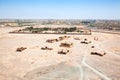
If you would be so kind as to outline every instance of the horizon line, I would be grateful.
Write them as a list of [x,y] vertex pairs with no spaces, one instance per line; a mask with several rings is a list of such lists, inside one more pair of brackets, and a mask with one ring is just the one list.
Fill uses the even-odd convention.
[[70,18],[63,19],[59,18],[0,18],[1,21],[2,19],[5,20],[120,20],[120,19],[93,19],[95,18],[91,19],[84,19],[80,18],[82,19]]

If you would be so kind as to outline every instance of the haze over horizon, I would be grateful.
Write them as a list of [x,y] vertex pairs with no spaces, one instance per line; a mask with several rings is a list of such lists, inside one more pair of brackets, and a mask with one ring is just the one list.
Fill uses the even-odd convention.
[[0,13],[1,11],[0,15],[0,19],[120,19],[120,0],[0,0]]

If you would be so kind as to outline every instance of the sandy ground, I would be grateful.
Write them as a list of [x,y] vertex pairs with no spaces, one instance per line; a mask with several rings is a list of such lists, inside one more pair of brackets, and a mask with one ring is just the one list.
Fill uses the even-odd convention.
[[[46,43],[47,38],[48,39],[54,39],[64,35],[44,34],[9,34],[8,32],[19,28],[0,28],[0,80],[119,80],[120,78],[120,35],[114,34],[99,33],[95,32],[90,35],[69,35],[71,38],[61,41],[53,43]],[[66,55],[63,55],[56,53],[60,50],[65,48],[59,46],[61,42],[72,42],[74,46],[70,48],[66,48],[70,50],[70,53]],[[93,51],[105,51],[107,54],[102,57],[95,55],[91,55],[90,52]],[[79,42],[86,38],[90,41],[93,43],[89,44],[82,44]],[[16,52],[17,47],[27,47],[27,49],[22,52]],[[54,49],[50,51],[48,50],[41,50],[41,47],[45,47],[46,46],[53,48]],[[75,40],[74,38],[79,36],[80,40]],[[98,37],[98,41],[94,41],[94,37]],[[91,48],[91,46],[95,46],[95,48]]]

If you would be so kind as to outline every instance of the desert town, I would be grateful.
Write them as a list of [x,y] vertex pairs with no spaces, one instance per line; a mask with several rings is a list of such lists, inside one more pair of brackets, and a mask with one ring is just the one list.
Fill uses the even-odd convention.
[[[55,25],[41,25],[27,26],[20,27],[18,26],[13,27],[9,22],[9,26],[8,27],[8,22],[3,24],[3,22],[0,23],[4,27],[0,27],[0,80],[119,80],[120,78],[120,35],[119,31],[112,31],[117,33],[103,32],[95,31],[95,29],[86,28],[84,23],[84,26],[81,22],[80,25],[73,25],[80,29],[78,30],[76,34],[70,34],[66,32],[65,33],[58,33],[56,32],[51,34],[51,33],[52,32],[48,30],[50,28],[53,30],[57,30],[58,31],[58,26],[60,32],[64,29],[63,28],[68,30],[69,33],[69,28],[73,29],[74,28],[69,25],[64,25],[66,24],[58,25],[55,28],[56,24]],[[47,30],[47,33],[44,31],[42,33],[34,31],[35,30],[43,30],[45,26],[49,28],[44,30]],[[88,30],[90,34],[86,33],[86,29]],[[84,34],[80,33],[82,31]]]

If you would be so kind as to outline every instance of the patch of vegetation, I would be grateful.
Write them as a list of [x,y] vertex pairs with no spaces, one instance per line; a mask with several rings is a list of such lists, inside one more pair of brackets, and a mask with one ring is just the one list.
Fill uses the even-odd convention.
[[92,23],[87,26],[91,27],[95,27],[96,26]]
[[[75,32],[76,33],[83,34],[84,31],[83,30],[76,27],[64,28],[53,28],[47,27],[39,28],[35,28],[31,26],[32,27],[28,27],[19,31],[19,32],[26,33],[53,33],[58,34],[56,33],[61,34],[65,34]],[[89,33],[89,30],[88,31]]]
[[65,32],[73,32],[77,30],[77,28],[76,27],[66,28],[47,28],[49,27],[39,28],[27,27],[27,28],[23,30],[25,31],[29,31],[33,33],[36,33],[44,31],[54,31],[67,33]]

